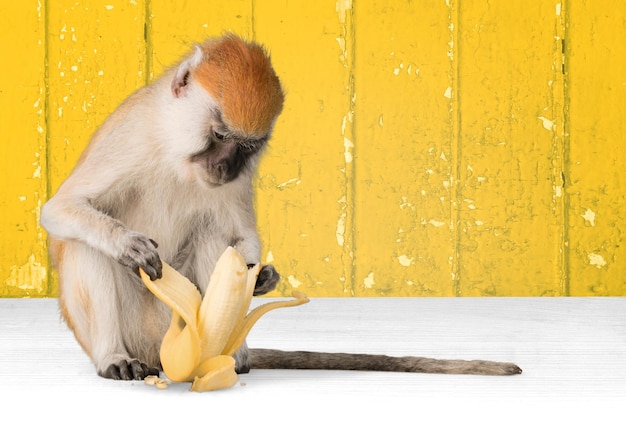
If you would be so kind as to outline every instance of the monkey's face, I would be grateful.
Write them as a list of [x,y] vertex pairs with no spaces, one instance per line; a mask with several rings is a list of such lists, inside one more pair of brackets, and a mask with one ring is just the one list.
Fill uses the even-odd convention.
[[160,131],[167,136],[167,143],[164,148],[167,157],[174,161],[178,166],[176,170],[183,181],[195,181],[211,187],[220,186],[233,181],[243,175],[250,178],[263,149],[267,144],[273,123],[266,129],[250,131],[233,126],[231,121],[223,112],[223,105],[194,81],[185,84],[184,96],[173,98],[172,107],[168,110],[169,114],[159,126]]
[[240,138],[222,127],[218,130],[211,130],[206,142],[206,147],[191,156],[191,162],[196,166],[196,170],[202,180],[213,186],[222,185],[234,180],[244,171],[253,166],[260,151],[265,146],[266,138],[255,139],[251,138]]
[[[250,173],[268,139],[274,124],[283,107],[284,96],[279,79],[273,69],[268,55],[260,45],[244,41],[233,35],[227,35],[196,47],[193,53],[181,63],[172,75],[171,88],[171,103],[174,114],[168,121],[167,128],[177,142],[176,148],[167,150],[184,156],[186,167],[191,166],[194,178],[213,186],[222,185],[233,181],[245,173]],[[183,167],[183,177],[188,178],[189,169]]]

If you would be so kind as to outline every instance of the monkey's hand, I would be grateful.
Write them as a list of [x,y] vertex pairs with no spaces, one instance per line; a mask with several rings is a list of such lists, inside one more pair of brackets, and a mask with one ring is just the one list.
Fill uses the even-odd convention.
[[154,241],[136,232],[128,232],[123,243],[121,253],[117,259],[119,263],[132,269],[138,275],[140,275],[140,267],[153,281],[162,277],[162,265],[161,260],[157,251],[158,244]]
[[272,265],[263,265],[260,271],[255,284],[253,296],[263,295],[272,291],[275,289],[277,284],[280,279],[280,275],[279,274]]

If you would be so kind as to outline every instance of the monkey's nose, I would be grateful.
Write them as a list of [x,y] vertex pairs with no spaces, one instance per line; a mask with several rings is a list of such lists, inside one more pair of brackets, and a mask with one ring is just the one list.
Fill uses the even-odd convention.
[[213,163],[210,168],[209,173],[214,183],[222,185],[231,181],[236,177],[236,172],[232,167],[226,160],[221,160],[223,161]]

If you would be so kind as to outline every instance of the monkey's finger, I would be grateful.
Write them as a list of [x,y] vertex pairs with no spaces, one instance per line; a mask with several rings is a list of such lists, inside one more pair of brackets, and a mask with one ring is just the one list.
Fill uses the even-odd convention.
[[157,262],[151,263],[146,262],[141,264],[135,264],[132,268],[133,272],[139,277],[141,277],[140,271],[143,270],[149,277],[153,281],[162,278],[162,264],[159,258]]
[[140,264],[133,264],[131,268],[134,274],[135,274],[139,277],[141,277],[140,271],[144,271],[149,277],[153,281],[158,279],[162,277],[162,268],[153,266],[147,263]]
[[151,280],[155,280],[162,277],[162,263],[159,255],[155,249],[159,246],[154,240],[150,239],[149,240],[153,247],[154,245],[154,249],[146,255],[144,255],[145,259],[145,263],[141,267],[150,277]]
[[157,256],[156,260],[152,260],[142,266],[138,267],[136,271],[139,275],[139,267],[149,276],[152,281],[162,278],[162,264],[161,260]]
[[155,279],[159,279],[162,278],[163,273],[162,272],[162,263],[161,259],[160,259],[157,254],[157,257],[153,265],[155,269]]
[[131,379],[136,380],[142,380],[144,379],[146,375],[144,371],[147,369],[147,366],[141,362],[137,360],[132,360],[131,362],[130,360],[128,367],[129,367],[130,375]]
[[100,373],[101,376],[117,380],[142,380],[149,375],[159,375],[159,369],[150,367],[144,363],[136,359],[130,359],[128,360],[122,360],[115,364],[109,366],[106,371]]
[[154,376],[159,376],[160,372],[158,368],[150,367],[145,364],[141,363],[142,368],[143,372],[144,378],[151,375]]
[[134,378],[132,374],[131,368],[132,362],[130,363],[123,361],[118,364],[118,366],[121,380],[131,380]]
[[155,248],[150,249],[145,249],[144,251],[137,255],[136,262],[138,266],[142,269],[150,276],[151,280],[154,280],[162,277],[162,263],[159,255]]
[[103,371],[98,371],[98,374],[102,377],[111,379],[116,380],[122,380],[121,376],[119,366],[115,364],[111,364]]

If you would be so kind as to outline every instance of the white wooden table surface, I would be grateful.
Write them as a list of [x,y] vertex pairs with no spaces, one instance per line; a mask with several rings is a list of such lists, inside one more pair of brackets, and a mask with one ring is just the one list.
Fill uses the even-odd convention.
[[[176,384],[163,391],[139,382],[110,381],[98,377],[93,367],[59,317],[56,299],[0,299],[0,405],[4,419],[19,418],[21,428],[56,422],[72,427],[128,427],[141,421],[153,427],[200,425],[208,428],[216,424],[241,427],[256,423],[276,427],[438,427],[561,428],[571,424],[590,428],[626,427],[626,298],[358,298],[344,299],[315,298],[302,307],[272,311],[257,324],[248,338],[250,346],[287,349],[379,353],[465,359],[489,359],[516,362],[524,371],[523,375],[507,377],[279,370],[257,370],[240,377],[240,383],[231,389],[206,393],[188,392],[189,384]],[[255,298],[254,305],[265,301]]]

